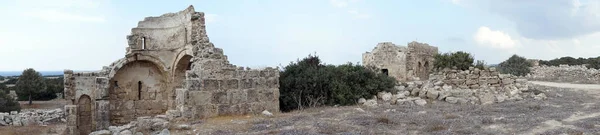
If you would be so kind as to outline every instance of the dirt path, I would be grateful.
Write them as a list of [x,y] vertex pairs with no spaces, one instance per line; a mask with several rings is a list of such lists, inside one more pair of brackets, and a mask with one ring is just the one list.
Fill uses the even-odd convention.
[[[560,128],[560,127],[572,129],[579,129],[571,124],[585,119],[600,117],[600,112],[585,113],[581,112],[574,112],[570,117],[558,121],[554,120],[550,120],[543,122],[543,124],[536,127],[529,132],[531,134],[538,134],[556,128]],[[592,95],[597,98],[600,98],[600,85],[596,84],[582,84],[560,83],[552,82],[532,81],[528,81],[534,84],[548,86],[550,87],[567,88],[575,90],[581,90]],[[591,101],[583,104],[595,104],[599,103],[597,100],[595,101]],[[597,124],[593,126],[598,126]]]

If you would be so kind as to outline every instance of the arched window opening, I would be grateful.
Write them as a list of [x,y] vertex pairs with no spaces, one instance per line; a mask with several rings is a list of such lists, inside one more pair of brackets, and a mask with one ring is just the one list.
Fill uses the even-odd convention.
[[186,68],[186,70],[191,70],[191,67],[193,62],[189,62]]
[[142,45],[141,49],[142,47],[142,50],[146,49],[146,46],[145,37],[142,37],[141,39]]
[[142,86],[142,82],[140,81],[138,81],[138,100],[141,100],[141,96],[142,92],[141,94]]

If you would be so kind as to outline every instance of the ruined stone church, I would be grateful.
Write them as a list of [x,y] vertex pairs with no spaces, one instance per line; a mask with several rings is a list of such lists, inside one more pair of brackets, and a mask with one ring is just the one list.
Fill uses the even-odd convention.
[[425,43],[421,43],[415,41],[408,43],[408,46],[399,46],[389,42],[384,42],[377,44],[375,48],[370,52],[363,53],[362,63],[366,66],[375,67],[380,72],[390,76],[399,81],[404,81],[427,80],[431,71],[434,67],[433,63],[435,59],[434,57],[438,52],[438,48]]
[[181,117],[191,119],[205,118],[221,115],[236,115],[257,113],[265,110],[279,112],[279,70],[274,68],[267,68],[260,70],[241,67],[230,64],[222,49],[215,47],[206,34],[204,12],[195,12],[193,6],[184,10],[176,13],[169,13],[156,17],[147,17],[138,23],[137,27],[131,29],[131,34],[127,36],[128,44],[125,56],[99,71],[93,72],[74,72],[70,70],[64,70],[65,99],[70,101],[65,107],[67,118],[67,134],[87,134],[93,131],[106,129],[112,125],[123,125],[139,117],[166,114],[171,117]]

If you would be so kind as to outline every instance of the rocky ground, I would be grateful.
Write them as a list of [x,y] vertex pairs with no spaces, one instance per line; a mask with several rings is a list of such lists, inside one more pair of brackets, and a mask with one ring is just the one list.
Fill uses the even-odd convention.
[[192,125],[190,130],[172,130],[170,134],[299,134],[344,134],[348,135],[357,134],[483,134],[600,134],[600,93],[600,85],[579,85],[539,82],[532,82],[545,85],[565,87],[563,88],[554,88],[546,87],[548,99],[544,100],[529,99],[485,105],[455,104],[434,100],[428,100],[429,103],[424,106],[412,105],[381,105],[377,107],[355,106],[317,108],[287,113],[277,114],[273,117],[259,116],[240,116],[220,117],[186,123]]
[[[555,87],[539,87],[546,90],[547,99],[543,100],[528,99],[484,105],[460,104],[453,104],[443,101],[426,99],[428,103],[424,106],[412,104],[387,105],[381,104],[376,107],[356,106],[312,108],[307,110],[284,113],[277,113],[272,116],[257,115],[217,117],[204,120],[196,120],[170,124],[169,133],[174,134],[208,135],[213,134],[217,135],[238,134],[288,134],[292,135],[319,134],[342,134],[346,135],[363,134],[485,134],[600,134],[600,85],[586,85],[543,82],[530,82],[535,84]],[[64,125],[46,125],[48,126],[8,127],[0,127],[0,134],[4,135],[19,134],[54,134],[64,129]]]

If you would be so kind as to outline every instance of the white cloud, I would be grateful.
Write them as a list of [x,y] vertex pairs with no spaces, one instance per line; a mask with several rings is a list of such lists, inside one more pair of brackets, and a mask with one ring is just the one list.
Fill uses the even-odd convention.
[[495,31],[485,26],[481,26],[478,30],[473,37],[477,44],[499,49],[514,49],[517,45],[518,41],[517,40],[513,40],[509,35],[501,31]]
[[218,15],[216,14],[205,14],[205,17],[204,15],[206,23],[213,23],[217,21],[218,21]]
[[31,12],[27,12],[23,14],[26,16],[32,17],[36,18],[51,22],[105,22],[105,18],[104,17],[94,16],[89,16],[76,14],[62,11],[52,10],[38,10],[40,11]]
[[22,15],[51,22],[92,22],[96,23],[101,22],[105,22],[107,18],[103,17],[107,14],[102,7],[107,5],[111,2],[108,0],[55,0],[51,1],[43,0],[20,0],[15,3],[17,7],[24,7],[19,10]]
[[452,3],[455,4],[459,5],[461,1],[462,0],[451,0]]
[[[355,7],[352,5],[357,5],[353,3],[356,3],[360,1],[358,0],[330,0],[330,4],[335,7],[337,8],[344,9],[349,9],[349,10],[346,11],[353,17],[359,19],[366,19],[371,17],[369,14],[361,12],[360,12],[356,9],[351,7]],[[351,9],[348,8],[353,8]]]
[[330,0],[330,4],[335,7],[342,8],[349,7],[347,6],[351,3],[354,3],[358,1],[359,0]]
[[348,10],[348,14],[349,13],[355,17],[355,18],[362,19],[366,19],[370,18],[370,15],[368,14],[363,13],[359,12],[356,10]]

